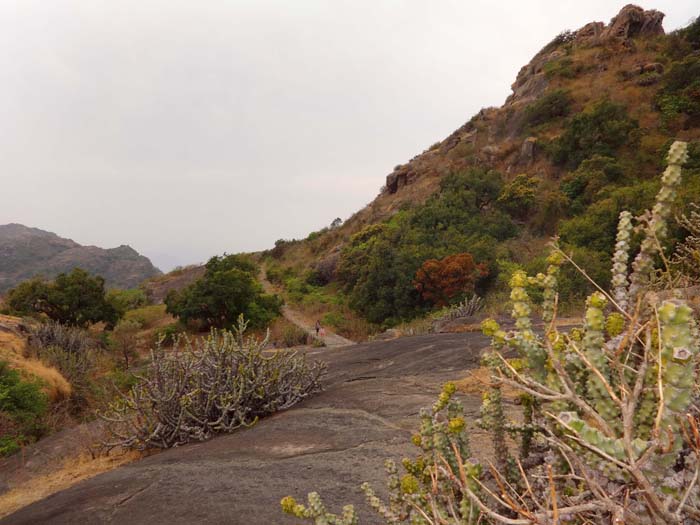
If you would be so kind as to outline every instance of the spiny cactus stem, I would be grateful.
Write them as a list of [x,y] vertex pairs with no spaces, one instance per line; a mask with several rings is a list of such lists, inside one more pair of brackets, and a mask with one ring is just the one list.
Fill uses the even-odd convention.
[[620,409],[622,409],[622,403],[619,397],[618,397],[608,381],[598,368],[592,363],[578,347],[575,342],[570,340],[569,343],[569,348],[573,350],[583,362],[590,371],[594,373],[603,385],[612,400],[617,404]]
[[629,319],[633,319],[631,315],[615,301],[616,300],[594,280],[589,276],[585,270],[574,261],[572,257],[565,253],[562,249],[558,250],[565,259],[569,263],[595,287],[599,292],[603,294],[610,303],[621,313]]

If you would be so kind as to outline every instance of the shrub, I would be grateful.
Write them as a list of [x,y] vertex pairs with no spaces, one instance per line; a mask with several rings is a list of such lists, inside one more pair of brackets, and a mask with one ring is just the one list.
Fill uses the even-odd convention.
[[547,93],[526,107],[524,111],[523,124],[524,127],[534,127],[568,115],[571,107],[572,99],[568,91],[562,89],[558,89]]
[[260,327],[266,325],[280,313],[281,302],[276,296],[264,294],[261,285],[254,279],[258,269],[250,260],[240,256],[230,255],[222,257],[214,257],[207,263],[205,275],[200,279],[182,290],[169,292],[165,299],[166,311],[180,319],[183,323],[196,322],[203,328],[223,328],[232,326],[240,314],[246,316],[253,326]]
[[310,337],[306,331],[299,327],[295,325],[291,325],[284,328],[282,335],[282,341],[285,347],[291,347],[308,344]]
[[111,304],[105,298],[104,278],[97,276],[93,277],[83,270],[75,268],[70,274],[59,274],[53,282],[48,282],[38,278],[23,282],[9,292],[6,301],[8,305],[13,311],[23,314],[45,314],[51,319],[63,324],[84,327],[91,323],[104,322],[109,326],[113,326],[119,318],[119,314]]
[[[401,210],[385,223],[371,225],[352,236],[341,252],[336,274],[348,298],[348,305],[370,322],[387,326],[417,317],[431,306],[421,298],[413,283],[413,278],[422,264],[429,259],[440,259],[455,253],[468,252],[477,260],[487,265],[494,260],[496,243],[514,236],[517,230],[511,218],[494,204],[503,189],[502,176],[497,171],[478,169],[447,175],[441,182],[440,191],[421,205]],[[478,285],[488,285],[486,279]]]
[[106,300],[118,313],[121,318],[127,311],[142,307],[149,304],[145,291],[140,289],[127,289],[129,290],[111,289],[106,294]]
[[663,86],[657,95],[656,104],[666,122],[681,114],[685,114],[691,119],[691,123],[697,123],[700,118],[700,58],[696,56],[690,56],[681,61],[673,63],[664,77]]
[[186,329],[178,322],[174,322],[167,325],[156,330],[154,334],[154,344],[159,344],[165,346],[173,345],[177,339]]
[[683,242],[677,246],[672,259],[672,263],[675,269],[690,282],[695,283],[700,283],[700,206],[692,205],[689,215],[683,215],[679,218],[679,222],[682,228],[686,230],[687,234]]
[[0,455],[8,455],[16,451],[22,441],[38,438],[43,432],[43,417],[48,407],[48,397],[42,392],[40,382],[22,380],[19,372],[10,368],[7,362],[0,361],[0,424],[2,432],[0,444]]
[[155,304],[140,307],[126,312],[123,319],[137,323],[140,327],[145,329],[153,327],[165,317],[166,317],[166,307],[161,304]]
[[174,447],[193,441],[201,441],[219,433],[230,432],[238,428],[253,425],[259,418],[289,407],[318,391],[324,367],[321,363],[308,364],[303,354],[278,352],[268,356],[262,353],[267,341],[243,340],[247,323],[240,317],[234,333],[214,330],[205,340],[177,342],[172,351],[167,353],[158,347],[152,352],[150,364],[129,392],[111,405],[109,413],[101,414],[114,438],[105,445],[109,448],[116,446],[137,449]]
[[498,198],[497,203],[501,208],[512,216],[521,219],[528,216],[537,199],[537,189],[540,183],[540,179],[523,174],[516,176],[513,180],[504,186]]
[[[423,423],[413,442],[424,450],[419,459],[403,463],[407,474],[400,478],[394,465],[389,466],[390,504],[383,504],[367,485],[363,486],[369,502],[386,523],[534,523],[627,523],[675,525],[696,522],[700,489],[697,482],[700,453],[700,425],[697,390],[698,329],[689,306],[681,300],[662,300],[648,291],[655,261],[668,228],[686,154],[685,143],[676,142],[669,151],[669,163],[654,208],[639,222],[644,234],[640,249],[630,266],[632,215],[621,212],[613,258],[612,292],[597,291],[588,298],[583,325],[563,333],[555,326],[557,283],[566,255],[555,247],[546,273],[529,278],[525,272],[515,271],[511,281],[515,330],[507,333],[493,319],[483,322],[484,333],[492,338],[492,350],[484,355],[484,364],[492,370],[492,383],[483,398],[481,424],[493,433],[495,463],[486,470],[478,460],[470,458],[462,407],[453,399],[454,385],[446,386],[432,410],[423,414]],[[357,523],[353,508],[344,509],[343,517],[330,516],[313,494],[308,509],[287,497],[282,503],[285,511],[318,522]],[[512,425],[504,419],[501,386],[510,385],[522,391],[523,421]],[[542,289],[544,321],[550,322],[543,335],[532,330],[529,288]],[[506,430],[521,438],[520,460],[511,457],[505,442]],[[505,359],[513,351],[518,359]]]
[[87,351],[96,346],[96,342],[92,339],[87,331],[76,327],[65,326],[53,321],[30,326],[29,342],[32,347],[39,350],[44,348],[53,347],[59,347],[66,352],[73,353],[79,353]]
[[551,155],[554,162],[574,169],[578,167],[582,161],[595,155],[613,156],[618,148],[632,142],[634,138],[633,132],[638,129],[638,123],[628,117],[624,106],[608,101],[603,101],[594,105],[591,110],[577,114],[570,119],[564,132],[559,138],[554,141],[550,148]]
[[122,320],[115,327],[111,335],[111,347],[123,360],[125,369],[129,369],[130,363],[137,355],[138,333],[140,328],[140,324],[132,320]]
[[469,253],[461,253],[448,256],[439,260],[435,259],[430,259],[424,262],[415,274],[414,285],[424,300],[438,306],[445,306],[455,299],[461,299],[467,294],[473,292],[476,282],[488,274],[488,270],[484,264],[476,264]]
[[71,409],[78,412],[84,409],[88,406],[90,398],[94,395],[94,373],[96,365],[96,343],[85,330],[74,327],[65,326],[55,322],[49,322],[33,326],[30,330],[29,342],[32,352],[43,362],[58,369],[71,385]]

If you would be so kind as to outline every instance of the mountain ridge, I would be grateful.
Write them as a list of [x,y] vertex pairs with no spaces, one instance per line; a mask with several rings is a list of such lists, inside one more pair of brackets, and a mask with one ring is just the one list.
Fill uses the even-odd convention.
[[82,268],[90,273],[104,277],[108,287],[129,288],[137,287],[143,280],[163,274],[147,258],[125,243],[115,248],[103,248],[91,245],[81,245],[71,239],[61,237],[55,233],[17,223],[0,224],[0,293],[5,292],[24,280],[39,276],[51,279],[60,273],[68,272],[77,267]]

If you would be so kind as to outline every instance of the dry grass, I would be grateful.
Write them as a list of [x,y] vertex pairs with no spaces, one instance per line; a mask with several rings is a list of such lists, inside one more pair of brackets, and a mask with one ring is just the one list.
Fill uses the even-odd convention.
[[46,365],[36,359],[25,357],[27,345],[26,338],[17,331],[21,320],[15,317],[0,315],[0,326],[7,328],[0,331],[0,359],[8,362],[11,367],[19,371],[26,378],[37,378],[42,381],[44,390],[52,401],[69,398],[72,390],[70,384],[57,369]]
[[34,502],[45,498],[59,491],[66,489],[79,482],[138,459],[143,455],[134,451],[114,455],[104,456],[93,458],[87,453],[75,458],[68,459],[62,467],[55,471],[32,479],[13,488],[4,494],[0,495],[0,519]]

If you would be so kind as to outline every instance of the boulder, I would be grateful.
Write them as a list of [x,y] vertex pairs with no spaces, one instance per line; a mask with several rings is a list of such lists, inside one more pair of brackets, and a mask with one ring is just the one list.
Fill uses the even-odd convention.
[[601,32],[601,40],[618,39],[625,40],[638,37],[664,35],[664,30],[662,24],[665,14],[656,10],[645,10],[637,5],[629,4],[622,8],[620,12],[613,18],[608,26]]
[[524,163],[530,163],[534,161],[535,153],[537,142],[537,138],[532,136],[525,139],[521,147],[520,154],[520,161]]

